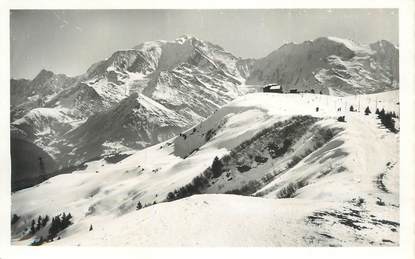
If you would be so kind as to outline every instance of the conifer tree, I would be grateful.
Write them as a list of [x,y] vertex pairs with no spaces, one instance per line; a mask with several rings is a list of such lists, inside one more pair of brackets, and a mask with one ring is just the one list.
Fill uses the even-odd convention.
[[43,227],[46,226],[46,225],[49,220],[49,216],[47,214],[44,219],[43,217],[42,224]]
[[40,215],[38,218],[38,219],[36,227],[36,231],[39,231],[42,225],[42,219]]
[[13,214],[11,221],[11,225],[15,224],[20,218],[17,214]]
[[136,210],[138,210],[142,209],[143,206],[142,205],[140,201],[137,203]]
[[36,224],[34,219],[32,219],[30,231],[31,234],[34,234],[36,231],[35,224]]
[[385,111],[383,107],[382,109],[379,113],[378,115],[380,119],[381,118],[385,116]]
[[213,164],[212,162],[212,167],[211,167],[212,169],[213,177],[217,178],[218,177],[222,174],[222,169],[223,165],[222,163],[217,156],[214,159]]
[[371,112],[368,106],[367,106],[365,110],[365,115],[369,115]]

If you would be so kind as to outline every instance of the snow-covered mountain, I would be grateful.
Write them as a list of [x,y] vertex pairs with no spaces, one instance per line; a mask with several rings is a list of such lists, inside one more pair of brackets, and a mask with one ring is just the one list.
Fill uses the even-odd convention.
[[143,43],[131,49],[118,51],[110,57],[91,66],[83,75],[73,78],[57,75],[43,69],[33,81],[21,80],[12,80],[12,126],[25,131],[34,143],[48,152],[60,166],[69,166],[108,153],[141,148],[168,139],[212,114],[218,108],[242,94],[238,87],[243,81],[248,72],[249,61],[237,58],[217,45],[189,36],[184,36],[172,41],[156,41]]
[[105,113],[99,113],[88,118],[86,122],[64,135],[66,142],[71,144],[75,147],[69,152],[74,153],[75,161],[82,161],[82,158],[90,159],[105,154],[110,154],[115,151],[119,152],[134,149],[138,150],[173,137],[193,125],[188,119],[179,113],[167,108],[142,94],[133,93],[128,97],[122,100],[117,106]]
[[224,50],[219,46],[188,36],[184,36],[172,41],[159,41],[143,43],[129,50],[117,51],[108,59],[95,64],[88,69],[86,83],[94,88],[108,102],[117,102],[132,93],[141,93],[165,106],[170,109],[179,111],[183,115],[191,120],[202,119],[211,114],[211,112],[240,94],[236,86],[241,84],[245,73],[244,67],[237,65],[239,59]]
[[[385,40],[366,46],[338,38],[321,38],[300,44],[287,44],[264,58],[258,60],[238,58],[217,45],[191,36],[183,36],[172,41],[153,41],[140,44],[130,49],[116,51],[109,57],[92,65],[84,74],[74,77],[70,77],[43,70],[32,80],[11,80],[11,127],[23,132],[29,142],[47,154],[44,158],[51,157],[59,169],[81,164],[86,161],[121,152],[138,150],[166,140],[203,121],[225,104],[265,83],[280,83],[284,89],[312,90],[338,95],[383,91],[398,88],[398,49]],[[21,176],[28,172],[19,172]],[[253,88],[248,84],[256,84]]]
[[11,117],[12,121],[21,117],[33,108],[43,107],[48,100],[61,91],[74,85],[78,79],[77,77],[72,78],[62,74],[54,74],[53,72],[43,69],[33,80],[19,79],[10,79],[10,95]]
[[267,56],[256,61],[247,80],[247,84],[253,84],[276,83],[282,85],[285,91],[296,89],[300,91],[313,91],[317,93],[322,92],[328,94],[341,95],[382,92],[383,91],[397,89],[399,82],[399,49],[389,42],[384,40],[368,45],[359,44],[353,41],[334,37],[324,37],[298,44],[291,43],[284,45]]
[[[206,119],[178,136],[134,153],[120,161],[104,159],[89,162],[71,174],[58,175],[36,186],[12,194],[12,214],[16,214],[12,229],[12,244],[25,245],[48,235],[51,223],[47,223],[31,233],[30,226],[33,219],[56,216],[63,212],[71,214],[73,223],[43,245],[72,245],[205,246],[342,246],[399,245],[399,132],[395,133],[383,127],[376,115],[362,113],[367,106],[372,112],[378,108],[399,113],[399,91],[392,91],[384,93],[343,97],[307,94],[280,94],[258,93],[245,95],[222,107]],[[125,101],[134,105],[143,96],[137,95]],[[345,122],[338,121],[338,116],[345,116]],[[360,111],[351,112],[349,106],[353,106]],[[106,127],[96,120],[97,128]],[[138,202],[146,208],[137,210]],[[399,130],[399,118],[395,125]]]

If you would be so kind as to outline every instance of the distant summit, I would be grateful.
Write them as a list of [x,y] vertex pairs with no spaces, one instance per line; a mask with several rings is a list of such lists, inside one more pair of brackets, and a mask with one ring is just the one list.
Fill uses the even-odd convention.
[[333,37],[322,37],[314,40],[296,44],[292,43],[284,45],[267,56],[255,62],[246,81],[247,84],[256,84],[277,83],[283,85],[286,90],[295,89],[302,91],[308,91],[323,92],[328,94],[343,95],[365,93],[375,93],[398,88],[399,80],[399,50],[392,44],[384,40],[368,45],[360,44],[350,40]]

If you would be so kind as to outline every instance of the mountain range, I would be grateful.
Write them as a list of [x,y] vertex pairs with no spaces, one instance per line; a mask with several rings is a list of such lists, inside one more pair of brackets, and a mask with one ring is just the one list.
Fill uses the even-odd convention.
[[[236,57],[219,46],[190,36],[184,36],[172,41],[154,41],[116,52],[108,58],[94,64],[82,75],[70,77],[43,70],[32,80],[11,80],[11,155],[12,161],[11,240],[12,245],[73,246],[303,246],[400,246],[399,143],[400,139],[399,52],[397,47],[385,40],[366,45],[333,37],[324,37],[298,44],[288,43],[261,59],[243,59]],[[278,84],[282,92],[261,92],[265,84]]]
[[[15,179],[25,179],[26,183],[15,186],[29,186],[39,182],[46,175],[52,174],[57,170],[79,166],[88,161],[123,152],[133,152],[166,140],[203,121],[224,105],[250,91],[252,85],[257,87],[270,83],[280,84],[286,92],[294,89],[301,92],[311,91],[338,96],[373,93],[399,89],[399,49],[385,40],[365,45],[348,40],[331,37],[320,38],[298,44],[290,43],[279,48],[262,59],[245,59],[239,58],[215,44],[190,36],[183,36],[173,41],[155,41],[142,43],[130,49],[116,51],[109,57],[92,65],[84,74],[72,77],[43,70],[32,80],[20,79],[11,79],[11,138],[14,144],[12,152],[12,171]],[[30,164],[32,169],[17,167],[23,163],[22,157],[26,157],[25,164]],[[39,165],[39,158],[43,158],[47,165]]]

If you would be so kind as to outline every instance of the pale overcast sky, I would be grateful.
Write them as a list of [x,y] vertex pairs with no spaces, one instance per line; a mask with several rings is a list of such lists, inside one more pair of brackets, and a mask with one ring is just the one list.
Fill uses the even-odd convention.
[[351,39],[363,43],[370,43],[383,39],[398,45],[398,11],[394,9],[335,9],[331,10],[307,9],[269,9],[257,10],[250,9],[246,10],[84,10],[25,10],[11,11],[10,17],[11,27],[11,78],[26,78],[31,79],[43,68],[73,76],[84,73],[91,64],[108,57],[117,50],[130,48],[142,42],[153,40],[172,40],[184,34],[192,35],[219,45],[237,56],[245,58],[259,58],[265,56],[285,43],[312,40],[321,36],[334,36]]

